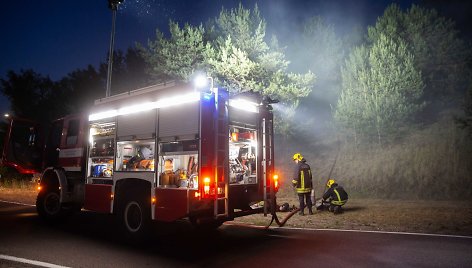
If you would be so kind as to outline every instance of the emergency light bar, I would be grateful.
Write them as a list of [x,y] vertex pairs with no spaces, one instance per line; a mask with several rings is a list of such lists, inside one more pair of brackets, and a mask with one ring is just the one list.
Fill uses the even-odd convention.
[[94,121],[114,117],[120,115],[124,115],[131,114],[154,109],[168,107],[186,103],[188,103],[200,100],[200,92],[193,92],[188,94],[167,98],[162,99],[155,102],[149,102],[137,105],[128,106],[123,108],[110,110],[108,111],[91,114],[89,116],[89,121]]
[[258,113],[258,106],[260,106],[256,103],[242,99],[230,99],[229,102],[229,106],[246,111],[256,113]]

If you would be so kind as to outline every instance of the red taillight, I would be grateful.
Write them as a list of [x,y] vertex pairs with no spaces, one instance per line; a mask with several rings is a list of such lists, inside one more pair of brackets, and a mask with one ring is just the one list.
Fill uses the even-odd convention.
[[203,180],[203,191],[200,192],[202,198],[208,198],[215,197],[215,195],[221,195],[225,193],[225,188],[220,186],[216,187],[217,183],[216,183],[209,178],[211,177],[205,177]]
[[275,174],[274,176],[273,174],[274,187],[277,191],[279,187],[279,178],[277,174]]
[[204,195],[209,195],[210,193],[210,179],[209,177],[205,177],[203,181],[204,183]]

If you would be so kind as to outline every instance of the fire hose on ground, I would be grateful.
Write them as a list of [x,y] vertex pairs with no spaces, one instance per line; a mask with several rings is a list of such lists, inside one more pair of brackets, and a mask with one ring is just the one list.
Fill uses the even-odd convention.
[[[274,209],[278,206],[275,206],[271,214],[272,214],[272,218],[270,222],[266,227],[265,225],[265,229],[268,229],[274,221],[276,222],[279,227],[283,227],[288,220],[294,215],[301,210],[299,209],[301,208],[296,208],[295,206],[291,207],[294,208],[280,221],[276,213],[276,209]],[[317,202],[322,199],[320,198],[314,200],[313,206],[315,206],[316,202]]]
[[268,229],[275,219],[275,221],[279,227],[283,227],[288,220],[289,219],[299,211],[300,211],[300,208],[297,208],[292,211],[281,221],[278,218],[277,214],[274,211],[272,214],[272,218],[270,222],[265,228]]

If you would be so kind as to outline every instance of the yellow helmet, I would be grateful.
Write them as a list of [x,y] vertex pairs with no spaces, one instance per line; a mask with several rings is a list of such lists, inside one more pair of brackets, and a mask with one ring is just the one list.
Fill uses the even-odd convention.
[[332,185],[336,183],[334,179],[329,179],[326,185],[328,188],[331,188]]
[[297,160],[301,161],[303,158],[303,156],[299,153],[295,153],[293,156],[293,161]]

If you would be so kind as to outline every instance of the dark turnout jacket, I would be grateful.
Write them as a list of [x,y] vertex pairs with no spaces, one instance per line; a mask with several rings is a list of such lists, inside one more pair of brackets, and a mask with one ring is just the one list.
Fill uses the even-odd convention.
[[295,187],[296,187],[297,193],[301,194],[306,193],[310,193],[312,189],[312,175],[311,170],[309,165],[307,164],[305,159],[301,159],[303,160],[299,161],[297,166],[294,172],[294,174],[292,182]]
[[344,205],[347,201],[348,199],[348,195],[347,193],[342,186],[340,186],[336,183],[335,183],[324,193],[323,198],[323,200],[331,200],[331,204],[336,205],[340,205],[340,206]]

